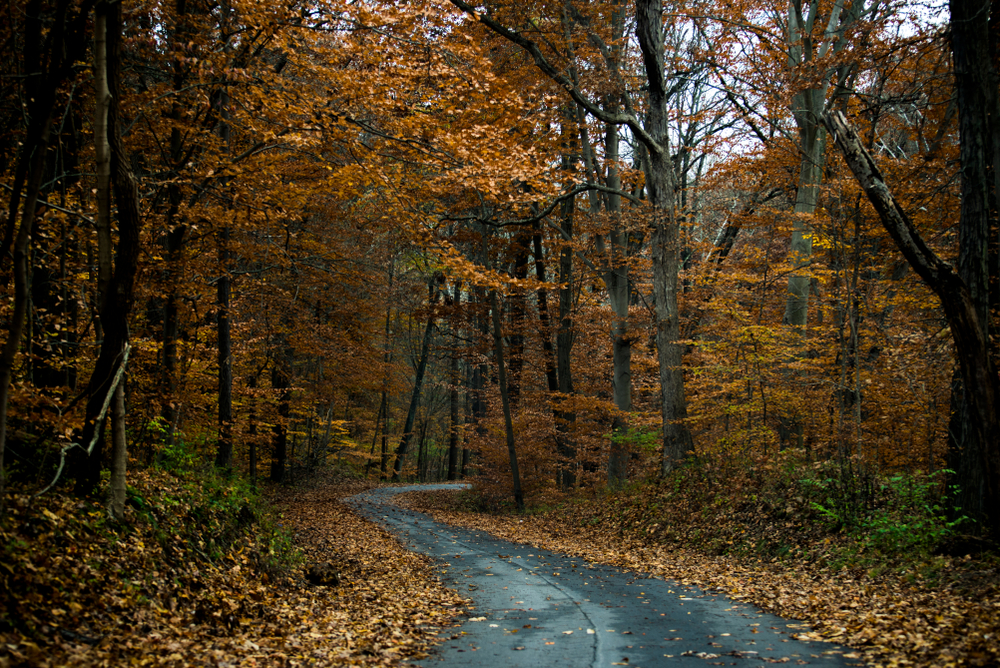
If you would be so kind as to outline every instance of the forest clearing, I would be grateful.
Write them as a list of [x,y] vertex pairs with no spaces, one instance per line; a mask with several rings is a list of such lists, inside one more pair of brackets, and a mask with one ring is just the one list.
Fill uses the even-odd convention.
[[0,534],[2,665],[113,665],[122,660],[182,665],[392,664],[422,660],[470,603],[434,577],[435,566],[339,501],[377,485],[465,481],[471,490],[404,496],[435,518],[599,563],[690,582],[811,626],[804,634],[842,643],[872,665],[996,665],[1000,510],[1000,7],[984,0],[905,2],[901,0],[605,0],[509,3],[486,1],[15,0],[0,7],[0,277]]

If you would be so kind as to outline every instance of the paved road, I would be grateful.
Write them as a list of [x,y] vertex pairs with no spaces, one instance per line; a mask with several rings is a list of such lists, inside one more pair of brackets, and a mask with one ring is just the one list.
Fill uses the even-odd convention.
[[434,655],[421,664],[427,668],[540,667],[593,668],[625,665],[634,667],[735,665],[752,667],[784,662],[791,665],[836,666],[859,665],[840,655],[851,650],[830,643],[797,641],[791,637],[800,625],[712,593],[527,546],[498,540],[480,531],[449,526],[392,504],[390,496],[401,492],[442,487],[423,485],[376,489],[349,499],[361,513],[399,536],[409,549],[434,557],[442,582],[473,599],[475,608]]

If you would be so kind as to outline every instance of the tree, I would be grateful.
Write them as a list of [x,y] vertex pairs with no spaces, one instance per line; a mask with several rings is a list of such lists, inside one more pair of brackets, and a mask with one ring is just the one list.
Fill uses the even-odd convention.
[[[403,464],[413,432],[417,411],[419,405],[435,323],[433,310],[428,315],[425,327],[416,368],[414,382],[403,432],[397,447],[393,478],[394,482],[400,480]],[[428,304],[432,310],[438,299],[438,288],[437,284],[443,280],[443,276],[434,275],[428,283],[429,296]]]
[[[691,452],[692,440],[685,423],[686,406],[681,365],[684,347],[679,343],[678,274],[680,267],[680,241],[675,209],[675,185],[668,130],[667,103],[674,93],[667,78],[663,52],[663,6],[656,0],[639,0],[635,11],[636,32],[645,73],[645,88],[648,96],[645,123],[633,112],[638,106],[628,99],[624,112],[609,112],[590,98],[567,72],[554,65],[540,45],[521,32],[502,23],[489,12],[480,10],[463,0],[452,0],[452,4],[502,37],[523,49],[544,74],[569,94],[572,99],[595,118],[606,123],[625,126],[643,146],[649,156],[645,166],[645,185],[651,207],[650,219],[652,258],[654,270],[654,301],[656,312],[656,336],[660,376],[664,452],[662,472],[667,473],[680,464]],[[604,64],[617,82],[625,81],[614,62],[606,58]],[[576,22],[587,20],[582,14],[574,13]]]
[[[49,145],[58,95],[61,87],[71,74],[75,62],[83,58],[85,46],[84,27],[91,5],[77,6],[67,2],[57,2],[51,6],[41,3],[30,3],[23,13],[24,27],[23,53],[18,55],[23,59],[25,111],[28,123],[18,155],[3,236],[1,268],[6,269],[6,257],[13,257],[11,269],[14,286],[14,302],[7,337],[0,355],[0,507],[3,503],[6,479],[3,465],[8,433],[10,390],[16,358],[21,345],[28,308],[30,272],[29,245],[40,199],[46,154]],[[9,286],[10,278],[5,277],[5,283]]]
[[[1000,508],[997,477],[1000,472],[1000,451],[996,446],[1000,440],[1000,376],[990,350],[981,319],[979,306],[972,290],[958,272],[940,258],[927,246],[906,213],[893,196],[874,160],[861,144],[856,132],[840,112],[832,112],[824,116],[824,122],[833,134],[845,159],[881,218],[883,224],[910,265],[938,295],[949,322],[964,386],[972,409],[969,427],[974,431],[976,443],[989,444],[963,456],[977,458],[978,468],[971,478],[959,478],[959,484],[972,484],[973,491],[964,493],[975,502],[972,507],[963,507],[963,512],[972,512],[993,532],[1000,530]],[[966,242],[975,243],[975,229],[971,241],[966,227],[979,225],[981,221],[963,212],[961,226]]]

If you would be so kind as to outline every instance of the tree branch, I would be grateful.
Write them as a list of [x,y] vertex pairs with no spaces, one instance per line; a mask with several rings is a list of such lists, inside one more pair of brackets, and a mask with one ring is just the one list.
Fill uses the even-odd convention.
[[519,46],[532,57],[537,67],[550,79],[561,87],[581,106],[589,113],[602,122],[627,126],[637,139],[641,141],[651,153],[659,155],[664,153],[665,149],[646,130],[633,114],[611,113],[606,111],[582,94],[576,85],[547,59],[536,43],[526,38],[520,33],[501,24],[489,16],[477,10],[470,4],[462,0],[449,0],[452,4],[484,25],[498,35]]

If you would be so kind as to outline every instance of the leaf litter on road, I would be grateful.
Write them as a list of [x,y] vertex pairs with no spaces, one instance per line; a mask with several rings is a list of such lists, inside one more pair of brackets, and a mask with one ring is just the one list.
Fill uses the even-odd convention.
[[[856,648],[843,656],[850,659],[862,658],[872,666],[1000,666],[1000,590],[987,578],[983,587],[973,591],[956,587],[953,581],[936,585],[914,581],[906,574],[868,573],[854,569],[835,569],[800,560],[780,561],[724,555],[713,555],[661,542],[639,530],[629,532],[627,523],[599,517],[608,510],[597,504],[572,504],[542,513],[517,516],[471,512],[456,505],[453,491],[411,492],[394,497],[399,504],[428,514],[438,521],[484,531],[498,538],[626,569],[646,573],[726,596],[781,616],[806,622],[787,624],[794,637],[803,640],[824,640]],[[952,559],[956,568],[969,558]]]

